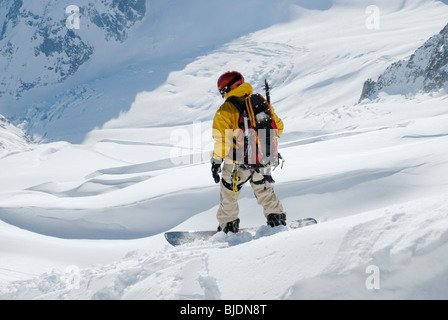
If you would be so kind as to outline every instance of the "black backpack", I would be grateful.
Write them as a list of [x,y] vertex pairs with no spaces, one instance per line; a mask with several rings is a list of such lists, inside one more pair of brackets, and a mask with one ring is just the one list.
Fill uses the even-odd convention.
[[278,128],[273,116],[273,111],[271,106],[261,94],[258,93],[247,96],[243,102],[239,98],[232,96],[225,101],[232,103],[238,110],[240,114],[238,125],[239,131],[234,140],[236,147],[234,151],[234,161],[244,167],[254,169],[263,174],[262,169],[267,169],[265,174],[269,174],[267,170],[277,166],[279,162],[278,143]]

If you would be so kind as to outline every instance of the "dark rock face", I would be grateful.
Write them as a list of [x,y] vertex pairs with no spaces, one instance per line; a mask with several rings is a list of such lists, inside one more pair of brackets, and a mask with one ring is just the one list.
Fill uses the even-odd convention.
[[25,150],[28,146],[32,144],[30,140],[22,130],[12,125],[11,122],[4,117],[0,113],[0,157],[10,152],[21,151]]
[[145,0],[132,0],[128,1],[124,0],[114,0],[110,6],[112,10],[107,12],[100,12],[96,9],[94,4],[90,4],[87,11],[91,21],[93,23],[98,27],[104,30],[106,39],[114,39],[121,42],[125,41],[127,36],[127,30],[131,28],[136,22],[141,20],[145,16],[146,10],[146,4]]
[[389,94],[415,94],[419,92],[429,93],[438,90],[446,85],[448,81],[448,25],[442,29],[440,33],[432,37],[419,48],[414,53],[408,60],[399,61],[389,66],[376,82],[369,78],[364,84],[360,100],[376,98],[379,92],[385,92]]
[[7,94],[19,99],[23,93],[34,88],[62,82],[77,72],[95,53],[95,46],[99,39],[92,39],[91,33],[96,29],[95,35],[103,35],[103,41],[125,42],[127,38],[129,29],[144,17],[146,13],[146,0],[83,0],[79,1],[79,13],[86,31],[80,32],[65,27],[68,15],[64,15],[64,10],[50,10],[58,4],[53,0],[48,0],[39,2],[27,0],[1,0],[0,5],[0,69],[0,97]]

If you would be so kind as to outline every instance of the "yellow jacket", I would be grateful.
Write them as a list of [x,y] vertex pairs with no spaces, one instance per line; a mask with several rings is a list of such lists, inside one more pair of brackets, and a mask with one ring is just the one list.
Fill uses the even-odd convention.
[[[238,125],[240,114],[236,107],[231,102],[225,102],[216,112],[213,123],[213,139],[215,140],[215,144],[213,154],[213,158],[219,161],[226,159],[233,162],[233,152],[231,152],[232,148],[236,149],[237,147],[234,142],[234,138],[238,135],[239,129]],[[230,91],[226,96],[226,99],[232,96],[240,98],[244,102],[245,97],[253,93],[253,88],[249,83],[245,83]],[[282,134],[284,127],[282,120],[273,112],[274,120],[278,128],[278,136]]]

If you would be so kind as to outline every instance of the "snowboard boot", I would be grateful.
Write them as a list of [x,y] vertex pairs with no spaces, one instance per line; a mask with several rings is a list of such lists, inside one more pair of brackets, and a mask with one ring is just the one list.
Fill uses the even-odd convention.
[[237,219],[233,221],[227,223],[226,227],[223,230],[220,225],[219,227],[218,225],[218,232],[222,231],[227,234],[228,232],[237,233],[239,230],[239,225],[240,219]]
[[272,227],[280,226],[281,225],[286,226],[286,215],[284,214],[270,214],[267,218],[267,225],[268,225]]

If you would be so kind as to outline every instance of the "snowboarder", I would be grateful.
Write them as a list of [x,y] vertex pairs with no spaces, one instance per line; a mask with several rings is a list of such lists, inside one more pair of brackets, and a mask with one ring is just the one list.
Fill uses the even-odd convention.
[[[213,123],[213,136],[215,143],[211,164],[212,175],[216,183],[220,183],[220,205],[217,214],[217,219],[219,223],[218,231],[238,233],[239,227],[239,218],[238,193],[244,184],[249,181],[259,205],[263,207],[265,216],[267,220],[267,224],[273,227],[286,224],[286,213],[273,187],[272,181],[253,167],[241,166],[236,159],[235,150],[237,149],[235,135],[239,127],[240,112],[230,98],[235,97],[244,104],[245,98],[254,93],[251,85],[245,82],[242,74],[235,71],[230,71],[222,74],[218,81],[218,90],[226,102],[220,106],[215,115]],[[284,126],[282,120],[273,112],[273,118],[278,129],[278,137],[282,134]],[[222,166],[222,177],[218,176]]]

